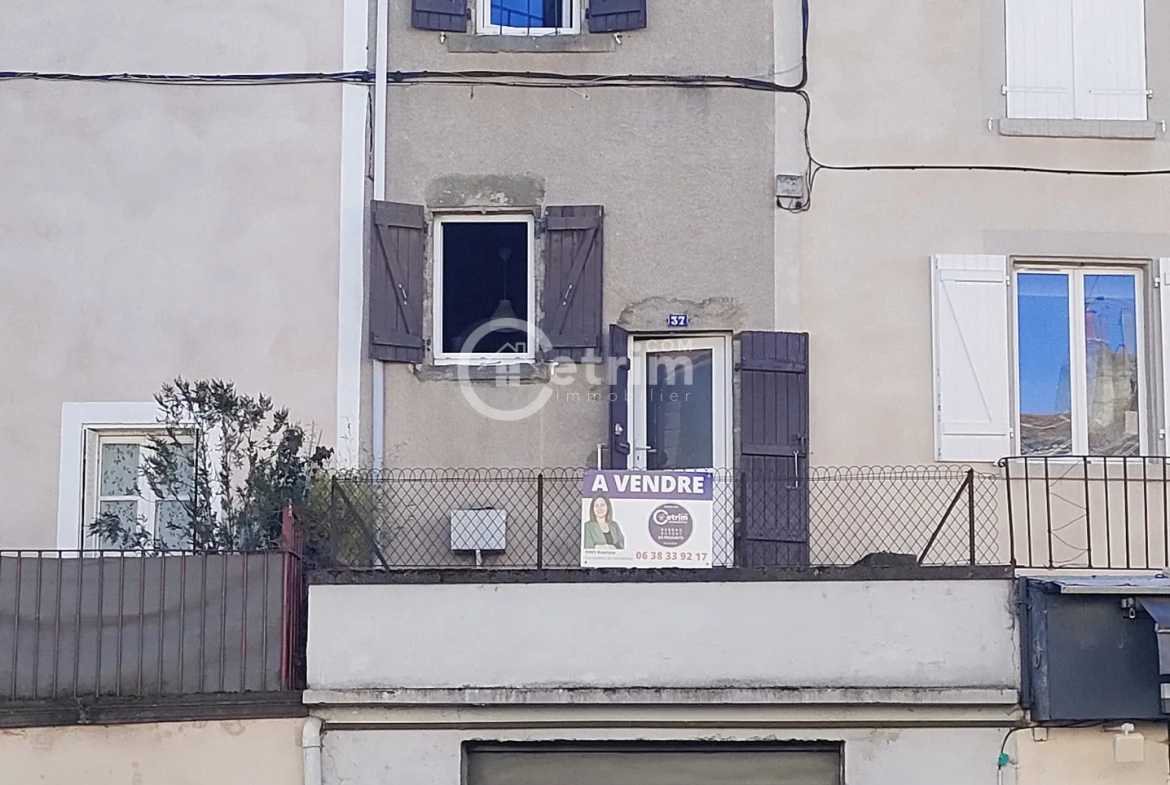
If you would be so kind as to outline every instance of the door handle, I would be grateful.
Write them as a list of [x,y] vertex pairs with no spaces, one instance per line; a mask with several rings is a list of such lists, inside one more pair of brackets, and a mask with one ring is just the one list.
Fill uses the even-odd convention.
[[789,486],[791,490],[796,490],[800,489],[800,456],[799,452],[794,451],[793,456],[794,470],[793,479],[793,483]]
[[633,448],[636,450],[641,451],[647,453],[654,453],[658,450],[647,445],[640,445]]

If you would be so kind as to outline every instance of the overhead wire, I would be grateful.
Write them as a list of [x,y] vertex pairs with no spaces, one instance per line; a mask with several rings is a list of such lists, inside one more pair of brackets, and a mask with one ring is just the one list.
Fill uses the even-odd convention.
[[[803,198],[777,197],[777,205],[788,212],[801,213],[810,209],[817,176],[823,171],[865,172],[967,171],[1103,177],[1145,177],[1170,175],[1170,169],[1112,170],[996,164],[921,164],[907,163],[857,164],[835,164],[822,162],[813,154],[810,131],[812,103],[806,89],[809,79],[809,1],[802,0],[802,37],[800,65],[777,73],[786,73],[800,67],[800,79],[794,84],[778,83],[769,78],[724,75],[606,74],[479,70],[453,71],[396,71],[387,73],[387,84],[404,86],[417,84],[577,89],[614,87],[637,88],[669,87],[674,88],[739,89],[800,96],[804,106],[802,134],[806,157]],[[95,74],[27,71],[0,71],[0,82],[21,80],[71,82],[97,82],[152,85],[239,86],[318,84],[373,84],[375,76],[371,70],[319,72],[196,74],[110,73]]]

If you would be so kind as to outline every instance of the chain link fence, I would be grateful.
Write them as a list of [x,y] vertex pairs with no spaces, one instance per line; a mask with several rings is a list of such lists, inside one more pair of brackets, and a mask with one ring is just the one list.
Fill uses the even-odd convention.
[[[331,482],[328,519],[320,523],[312,556],[318,567],[386,570],[452,568],[570,569],[581,565],[582,483],[586,469],[429,469],[385,471],[379,475],[337,474]],[[786,516],[783,538],[799,546],[785,552],[801,554],[780,566],[844,566],[856,564],[1001,564],[997,535],[997,477],[958,467],[883,467],[879,468],[814,468],[799,478],[763,477],[730,470],[714,472],[713,565],[742,566],[750,542],[774,539],[768,532],[778,530],[768,515]],[[774,509],[744,499],[777,499]],[[794,526],[792,510],[803,510]],[[753,512],[745,519],[745,506]]]

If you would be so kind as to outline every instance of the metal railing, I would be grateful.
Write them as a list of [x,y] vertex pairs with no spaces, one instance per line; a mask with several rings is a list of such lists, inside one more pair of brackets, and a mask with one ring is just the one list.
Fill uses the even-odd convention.
[[90,697],[154,697],[217,693],[272,692],[302,689],[304,682],[305,581],[302,560],[286,514],[286,547],[268,552],[165,553],[26,550],[0,552],[0,702]]
[[1007,457],[999,462],[1004,476],[1005,505],[1008,515],[1010,562],[1020,567],[1113,570],[1161,569],[1170,566],[1170,458],[1142,456]]
[[[997,539],[997,477],[958,467],[805,468],[799,478],[720,470],[714,474],[714,566],[741,566],[754,540],[780,540],[798,546],[787,551],[790,566],[874,564],[1004,564]],[[566,569],[580,566],[583,469],[422,469],[387,471],[373,479],[368,475],[337,475],[332,484],[329,516],[317,538],[316,566],[353,569],[492,568]],[[458,548],[451,535],[453,519],[466,520],[468,512],[477,514],[494,530],[504,528],[504,542],[478,551]],[[782,526],[772,527],[775,516],[786,516]],[[768,529],[783,530],[773,537]]]

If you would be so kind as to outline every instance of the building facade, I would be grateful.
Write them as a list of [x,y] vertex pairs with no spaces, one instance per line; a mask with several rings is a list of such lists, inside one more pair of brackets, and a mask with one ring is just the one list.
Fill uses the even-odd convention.
[[[388,71],[405,76],[387,88],[385,199],[403,207],[374,213],[369,294],[370,353],[374,358],[369,419],[374,460],[388,467],[524,467],[597,465],[675,466],[685,464],[727,469],[739,464],[745,407],[736,403],[744,332],[799,331],[797,260],[782,249],[789,233],[774,204],[775,157],[800,139],[776,84],[799,85],[802,75],[799,3],[750,2],[735,16],[713,17],[702,3],[629,3],[557,6],[556,27],[511,28],[486,22],[513,12],[492,3],[448,4],[455,13],[428,15],[408,0],[392,0],[387,7]],[[646,401],[657,356],[693,364],[698,377],[690,400]],[[656,441],[654,430],[691,417],[695,443]],[[803,423],[794,422],[791,445],[802,453]],[[515,320],[493,331],[492,316]]]
[[[199,779],[497,785],[607,779],[622,785],[956,783],[1166,782],[1166,739],[1160,569],[1170,566],[1170,381],[1168,66],[1158,55],[1169,13],[1155,0],[995,0],[853,6],[797,0],[741,0],[731,13],[694,0],[348,0],[328,8],[253,2],[230,8],[27,8],[0,36],[15,71],[0,73],[0,188],[0,268],[8,373],[0,384],[0,493],[13,501],[0,545],[0,747],[12,746],[19,776],[72,779],[71,758],[93,753],[100,776],[150,781],[179,746]],[[158,534],[171,501],[142,479],[160,384],[177,376],[226,378],[285,403],[338,458],[323,533],[306,547],[289,511],[277,553],[78,557],[96,512],[127,510]],[[586,469],[712,473],[712,543],[701,570],[592,570],[583,562],[582,481]],[[621,550],[611,528],[598,541]]]
[[[7,371],[0,383],[2,494],[10,502],[10,519],[0,530],[0,548],[81,548],[82,511],[96,505],[99,488],[84,479],[85,459],[99,460],[101,436],[112,450],[127,450],[158,418],[151,396],[174,377],[230,379],[246,391],[268,393],[320,433],[323,443],[335,444],[342,86],[336,83],[226,84],[206,76],[340,72],[342,68],[342,9],[311,4],[279,7],[259,1],[222,9],[206,3],[167,9],[144,3],[79,6],[73,3],[23,4],[0,35],[6,70],[61,77],[6,78],[0,87],[0,164],[6,175],[0,193],[0,286],[6,299],[1,320]],[[136,74],[159,77],[119,81],[84,76]]]
[[449,782],[554,776],[583,781],[604,775],[631,782],[679,782],[711,776],[734,782],[863,783],[994,783],[1001,740],[1017,719],[1018,664],[1011,581],[995,577],[925,580],[920,573],[909,580],[692,581],[640,579],[617,582],[474,578],[472,583],[391,582],[360,585],[315,585],[311,588],[307,703],[325,720],[323,782],[331,784],[363,780]]
[[[1170,182],[1163,176],[1122,176],[1167,168],[1165,61],[1155,55],[1165,25],[1163,4],[987,0],[977,3],[815,8],[810,25],[812,115],[808,134],[814,156],[829,166],[875,166],[875,171],[820,171],[809,211],[799,220],[802,312],[817,370],[813,377],[812,454],[822,465],[956,461],[993,463],[1006,455],[1165,455],[1164,260],[1170,252],[1163,218]],[[887,45],[860,57],[874,37]],[[1047,173],[1042,170],[1114,173],[1101,175]]]

